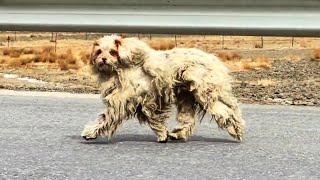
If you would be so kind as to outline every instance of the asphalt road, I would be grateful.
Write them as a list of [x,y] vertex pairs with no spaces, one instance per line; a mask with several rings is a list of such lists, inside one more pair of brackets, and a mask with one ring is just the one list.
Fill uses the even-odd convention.
[[210,124],[208,116],[198,127],[194,136],[187,143],[174,143],[160,144],[155,142],[156,138],[148,127],[142,126],[135,120],[128,121],[120,130],[111,142],[101,139],[88,142],[80,138],[80,133],[85,123],[94,119],[97,114],[103,107],[99,99],[93,98],[65,97],[41,97],[0,95],[0,179],[154,179],[291,179],[320,179],[320,108],[258,105],[242,105],[243,113],[247,123],[247,134],[243,143],[238,143],[232,140],[224,131],[218,130],[215,124]]

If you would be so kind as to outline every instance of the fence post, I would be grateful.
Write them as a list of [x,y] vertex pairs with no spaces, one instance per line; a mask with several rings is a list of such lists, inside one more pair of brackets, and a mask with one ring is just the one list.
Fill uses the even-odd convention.
[[55,42],[54,51],[56,54],[57,50],[57,39],[58,33],[56,31],[55,37],[54,44]]
[[14,41],[18,40],[17,39],[16,34],[17,32],[15,30],[14,35]]
[[53,38],[54,34],[53,31],[51,35],[51,40],[49,41],[53,42]]
[[152,38],[151,34],[149,34],[149,40],[153,39]]
[[89,33],[85,32],[85,40],[89,39],[88,38],[88,34]]
[[265,47],[264,46],[264,39],[262,35],[261,37],[261,48]]
[[175,47],[177,47],[177,38],[175,34],[174,38],[175,36]]
[[[204,46],[205,51],[209,50],[208,49],[208,47],[207,43],[201,43],[205,45]],[[205,41],[206,35],[204,33],[203,38],[204,42]]]
[[294,43],[294,37],[292,37],[291,42],[291,46],[293,49]]
[[221,39],[221,49],[224,49],[224,36],[222,34]]
[[10,41],[11,39],[9,35],[7,38],[7,47],[11,46],[10,45]]

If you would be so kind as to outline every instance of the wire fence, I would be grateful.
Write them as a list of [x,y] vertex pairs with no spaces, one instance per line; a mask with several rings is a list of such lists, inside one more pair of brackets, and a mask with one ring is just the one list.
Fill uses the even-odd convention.
[[[146,41],[163,43],[162,39],[167,41],[164,43],[173,43],[175,47],[197,47],[208,51],[217,50],[226,50],[224,49],[233,50],[260,49],[298,48],[320,48],[320,38],[300,37],[275,37],[253,36],[241,36],[197,35],[174,35],[152,34],[122,34],[127,37],[138,37],[138,38]],[[15,47],[18,42],[39,41],[48,41],[50,45],[54,47],[54,51],[57,52],[60,40],[77,40],[92,41],[106,35],[111,35],[108,33],[96,33],[82,32],[76,33],[54,32],[0,32],[0,47]],[[34,44],[29,47],[41,47],[41,45]],[[28,47],[27,43],[24,44]]]

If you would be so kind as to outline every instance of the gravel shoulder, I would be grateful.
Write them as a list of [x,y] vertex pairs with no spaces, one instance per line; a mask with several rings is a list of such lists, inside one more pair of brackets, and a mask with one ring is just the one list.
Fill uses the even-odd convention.
[[251,103],[270,104],[300,105],[320,106],[320,61],[305,60],[295,61],[290,61],[276,60],[270,69],[266,69],[243,72],[232,73],[236,81],[234,85],[234,91],[237,97],[243,102]]

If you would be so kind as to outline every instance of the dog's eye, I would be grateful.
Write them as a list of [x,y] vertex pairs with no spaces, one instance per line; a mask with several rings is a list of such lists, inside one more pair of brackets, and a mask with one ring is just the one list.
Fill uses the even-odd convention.
[[101,54],[102,52],[102,50],[100,49],[98,49],[95,54],[97,56]]
[[115,57],[118,56],[118,52],[115,50],[111,50],[109,51],[110,55],[115,56]]

